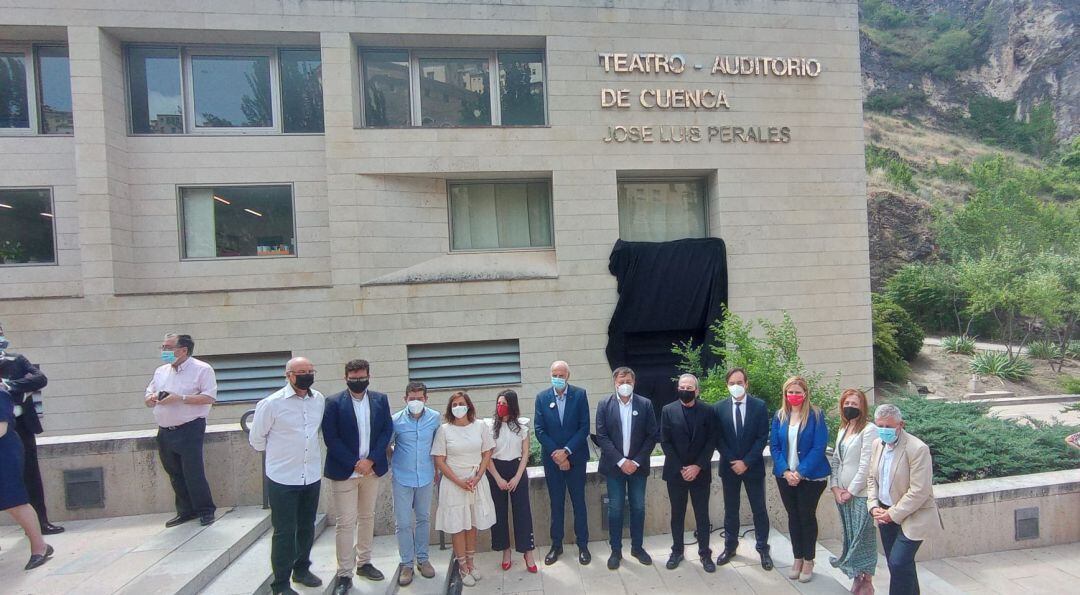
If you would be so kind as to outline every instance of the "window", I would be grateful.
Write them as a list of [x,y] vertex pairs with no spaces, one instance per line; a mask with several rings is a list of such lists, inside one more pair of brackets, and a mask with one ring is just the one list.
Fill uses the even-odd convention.
[[41,264],[55,264],[56,254],[54,228],[54,214],[50,189],[0,189],[0,265]]
[[507,126],[542,126],[546,124],[544,51],[360,50],[363,90],[364,125],[370,127],[416,126],[433,127]]
[[203,356],[196,353],[196,357],[211,365],[214,369],[218,388],[216,401],[221,402],[256,401],[262,399],[285,385],[284,370],[287,363],[292,357],[292,352],[280,352],[220,355],[211,355]]
[[640,241],[659,242],[687,238],[707,237],[707,201],[704,180],[636,180],[620,181],[618,185],[618,201],[620,238],[626,241]]
[[73,130],[72,103],[68,50],[66,46],[41,45],[32,47],[0,48],[0,132],[33,134],[35,125],[39,134],[71,134]]
[[407,346],[409,380],[424,382],[429,389],[464,388],[488,385],[513,385],[521,383],[521,374],[519,340],[508,340],[465,342]]
[[324,132],[320,50],[316,49],[292,49],[152,47],[134,46],[127,48],[128,89],[132,132],[136,134],[174,134],[210,132],[320,133]]
[[295,235],[291,186],[285,185],[267,186],[242,186],[186,187],[180,189],[180,203],[182,226],[182,255],[186,259],[242,257],[283,256],[295,255]]
[[549,181],[529,181],[525,182],[457,182],[449,184],[448,191],[450,207],[451,250],[491,250],[523,248],[552,248],[551,194]]

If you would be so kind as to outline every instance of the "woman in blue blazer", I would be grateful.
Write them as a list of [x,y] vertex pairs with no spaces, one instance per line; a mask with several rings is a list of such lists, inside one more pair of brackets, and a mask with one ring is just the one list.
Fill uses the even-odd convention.
[[794,559],[789,578],[809,583],[812,576],[818,531],[816,512],[819,500],[827,485],[831,470],[825,451],[828,438],[828,430],[823,411],[810,403],[808,385],[803,378],[796,376],[787,380],[783,387],[783,404],[772,421],[770,436],[770,450],[779,493],[788,515],[788,524]]

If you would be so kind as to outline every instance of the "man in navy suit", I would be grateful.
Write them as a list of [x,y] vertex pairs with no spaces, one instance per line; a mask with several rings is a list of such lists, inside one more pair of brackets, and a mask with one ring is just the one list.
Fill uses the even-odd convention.
[[590,427],[590,410],[586,390],[567,384],[570,374],[567,362],[557,361],[550,366],[551,387],[538,393],[535,399],[535,434],[541,445],[546,481],[551,503],[551,548],[545,558],[545,565],[554,564],[563,552],[562,544],[564,535],[565,493],[569,492],[574,514],[575,537],[579,548],[579,561],[583,566],[591,563],[591,555],[588,549],[588,524],[585,495],[586,464],[589,458],[588,447],[586,442]]
[[351,577],[354,567],[357,575],[375,581],[384,580],[384,575],[370,563],[374,526],[374,513],[379,487],[379,478],[388,471],[387,449],[393,433],[393,424],[386,394],[368,390],[370,379],[370,364],[358,358],[347,363],[345,369],[346,390],[327,399],[321,427],[327,450],[324,474],[331,482],[331,494],[336,515],[336,550],[338,567],[333,594],[342,595],[351,589]]
[[658,427],[651,401],[633,391],[636,377],[633,370],[627,367],[619,367],[612,374],[617,392],[598,404],[596,416],[596,440],[601,450],[598,471],[607,478],[609,537],[611,552],[608,562],[608,569],[617,570],[622,558],[622,534],[625,501],[629,496],[631,547],[631,555],[645,565],[652,565],[652,559],[643,547],[646,484],[650,471],[650,458],[658,438]]
[[756,546],[763,568],[770,571],[773,567],[768,540],[770,527],[765,498],[763,451],[769,440],[769,415],[764,401],[747,394],[748,381],[745,370],[733,367],[725,377],[731,397],[720,402],[715,406],[718,423],[717,447],[722,457],[719,467],[719,473],[723,486],[725,514],[724,522],[725,548],[715,562],[723,566],[734,557],[739,542],[740,488],[744,486],[753,515]]

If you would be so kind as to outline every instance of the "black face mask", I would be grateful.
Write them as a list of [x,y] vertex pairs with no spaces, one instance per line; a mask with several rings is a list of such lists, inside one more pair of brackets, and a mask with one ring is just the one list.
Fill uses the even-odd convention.
[[861,409],[857,407],[843,407],[843,415],[846,420],[850,421],[855,419],[859,417],[861,413]]
[[361,380],[347,380],[347,385],[350,390],[354,393],[359,394],[363,393],[368,387],[369,383],[369,379],[365,379]]
[[681,390],[681,389],[677,391],[680,400],[684,403],[690,403],[696,398],[695,391],[689,390]]
[[294,385],[301,390],[307,390],[312,386],[315,380],[315,374],[296,374],[294,377]]

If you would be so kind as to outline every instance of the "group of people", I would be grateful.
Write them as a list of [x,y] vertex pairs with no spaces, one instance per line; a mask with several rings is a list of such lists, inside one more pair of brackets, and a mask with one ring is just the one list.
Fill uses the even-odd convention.
[[36,435],[42,433],[43,429],[33,397],[34,393],[45,387],[48,381],[40,369],[21,354],[8,351],[10,344],[0,323],[0,510],[4,510],[21,526],[30,541],[31,555],[24,569],[30,570],[46,563],[55,551],[45,542],[44,536],[63,532],[64,528],[49,522],[37,453]]

